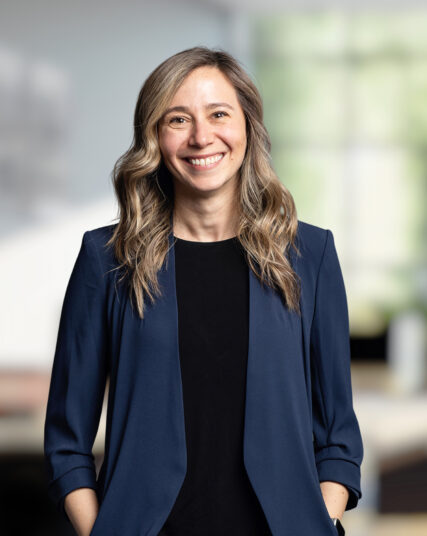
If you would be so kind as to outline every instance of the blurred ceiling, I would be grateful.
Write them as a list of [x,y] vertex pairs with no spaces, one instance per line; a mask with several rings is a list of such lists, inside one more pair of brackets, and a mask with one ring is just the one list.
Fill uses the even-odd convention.
[[[377,9],[401,9],[406,11],[410,8],[415,7],[427,9],[427,0],[360,0],[334,0],[265,0],[261,1],[257,0],[201,0],[204,4],[221,8],[227,11],[255,12],[278,11],[283,12],[289,10],[295,11],[324,9],[349,10],[366,10],[373,11]],[[200,5],[200,1],[196,1],[197,4]]]

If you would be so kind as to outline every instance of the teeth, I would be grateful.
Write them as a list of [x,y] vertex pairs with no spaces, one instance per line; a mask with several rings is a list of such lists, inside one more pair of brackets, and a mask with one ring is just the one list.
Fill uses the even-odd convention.
[[194,165],[196,165],[207,166],[211,164],[220,160],[223,156],[221,153],[217,155],[203,159],[187,159]]

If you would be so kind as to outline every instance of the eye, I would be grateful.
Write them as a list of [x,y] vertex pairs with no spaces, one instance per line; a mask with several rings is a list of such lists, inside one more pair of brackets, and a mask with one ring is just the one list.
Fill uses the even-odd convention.
[[183,117],[177,116],[173,117],[172,117],[169,122],[171,123],[176,122],[178,122],[178,124],[182,124],[183,121],[185,121]]
[[223,114],[224,116],[228,115],[226,112],[222,111],[217,111],[219,112],[214,112],[214,114],[212,115],[217,116],[219,114]]

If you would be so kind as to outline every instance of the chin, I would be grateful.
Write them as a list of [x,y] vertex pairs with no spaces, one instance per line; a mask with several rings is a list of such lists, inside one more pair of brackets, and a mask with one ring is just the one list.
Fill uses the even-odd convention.
[[220,189],[226,185],[228,181],[221,179],[216,180],[213,178],[210,180],[195,180],[191,181],[192,187],[200,191],[208,192],[211,191],[216,191]]

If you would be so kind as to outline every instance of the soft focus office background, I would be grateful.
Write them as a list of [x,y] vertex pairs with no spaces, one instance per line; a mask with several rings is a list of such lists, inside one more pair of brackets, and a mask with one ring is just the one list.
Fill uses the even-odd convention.
[[[0,294],[0,471],[1,535],[72,535],[46,497],[42,452],[44,415],[62,299],[85,230],[116,222],[116,207],[110,176],[115,161],[131,144],[134,104],[143,81],[159,63],[175,52],[197,45],[221,47],[235,55],[249,71],[264,98],[266,124],[271,136],[274,167],[295,198],[299,219],[333,230],[347,289],[351,329],[353,398],[365,445],[362,478],[363,497],[356,509],[345,513],[344,520],[348,536],[414,536],[427,534],[427,366],[426,343],[427,283],[427,6],[382,1],[365,6],[345,3],[234,0],[186,1],[62,1],[4,2],[0,8]],[[105,407],[94,449],[99,468],[102,459]]]

